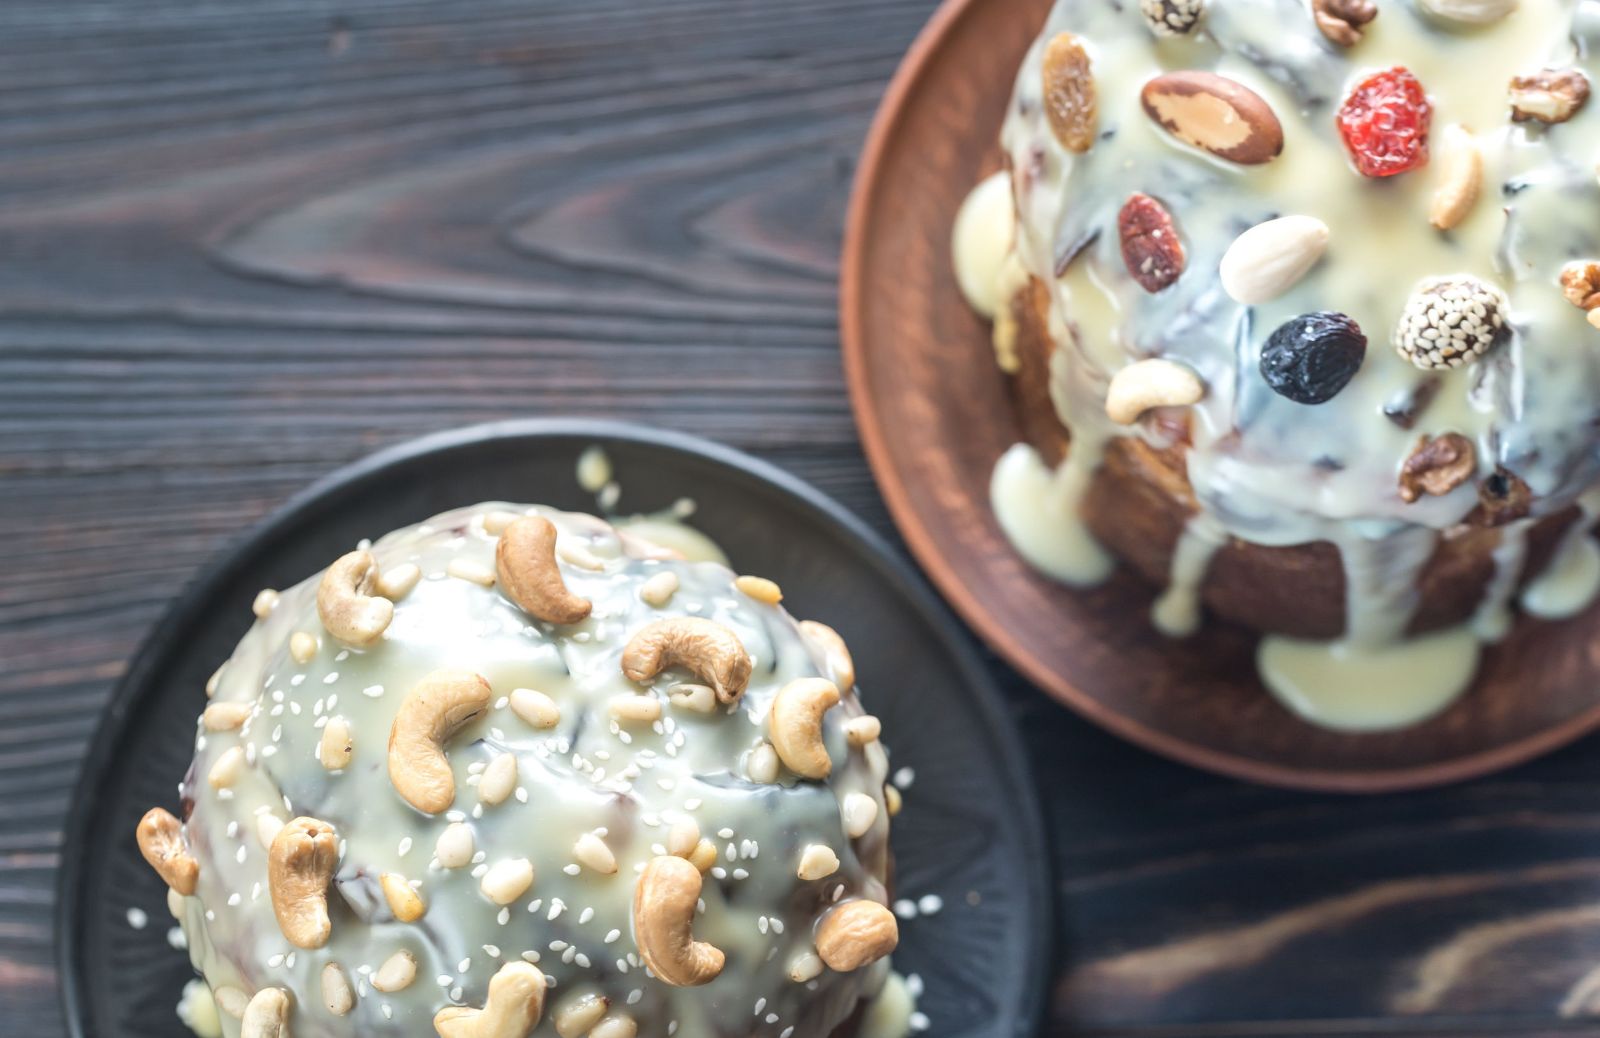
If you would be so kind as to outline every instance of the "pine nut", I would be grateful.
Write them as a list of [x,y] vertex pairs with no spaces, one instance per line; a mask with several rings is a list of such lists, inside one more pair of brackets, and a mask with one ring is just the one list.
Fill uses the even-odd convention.
[[525,858],[499,860],[484,875],[480,883],[480,889],[485,896],[498,905],[508,905],[516,900],[532,886],[535,877],[533,865]]
[[689,862],[703,873],[707,871],[715,865],[717,861],[718,853],[716,845],[706,838],[702,838],[688,857]]
[[259,619],[265,620],[270,615],[277,605],[280,597],[277,591],[270,588],[260,590],[252,603],[252,612]]
[[512,712],[535,729],[553,728],[559,723],[561,714],[558,706],[547,694],[531,689],[519,688],[512,691],[509,698],[509,704]]
[[203,725],[209,732],[225,731],[239,728],[250,715],[253,709],[252,704],[239,702],[213,702],[206,707],[202,714]]
[[812,952],[805,952],[795,957],[789,964],[786,975],[793,981],[799,983],[807,982],[814,979],[820,975],[823,969],[823,964],[819,956]]
[[451,560],[445,569],[449,576],[464,580],[485,587],[493,587],[496,578],[495,571],[482,563],[472,560],[458,557]]
[[517,757],[513,754],[507,753],[494,758],[482,772],[478,788],[478,795],[481,803],[492,806],[500,804],[510,796],[515,787],[518,777]]
[[573,851],[578,862],[592,870],[604,874],[615,874],[618,869],[616,860],[611,850],[601,838],[593,833],[586,833],[579,837],[574,846]]
[[229,985],[221,985],[214,990],[213,997],[219,1009],[236,1019],[241,1018],[249,1002],[249,997],[242,989]]
[[877,818],[879,809],[877,801],[868,795],[858,792],[851,792],[842,800],[841,813],[846,834],[852,838],[859,838],[871,829]]
[[746,770],[751,781],[761,784],[771,784],[776,782],[779,774],[779,761],[775,750],[769,742],[762,741],[749,752],[746,763]]
[[712,714],[717,706],[714,692],[709,686],[698,684],[677,684],[669,692],[669,699],[674,709],[681,709],[703,714]]
[[606,1016],[589,1032],[589,1038],[636,1038],[638,1031],[637,1023],[631,1016],[619,1013]]
[[414,922],[426,913],[426,905],[419,892],[411,887],[404,877],[398,874],[385,872],[380,877],[380,883],[387,902],[396,920],[405,923]]
[[205,685],[205,693],[208,698],[214,697],[218,689],[224,670],[227,665],[226,661],[218,666],[208,679]]
[[769,579],[756,576],[743,575],[737,577],[733,582],[736,589],[748,597],[768,605],[776,605],[784,598],[779,585]]
[[340,715],[330,719],[323,729],[319,749],[319,760],[325,769],[332,771],[341,770],[349,766],[353,755],[353,740],[349,722]]
[[450,869],[460,868],[470,864],[475,852],[475,837],[471,827],[461,822],[454,822],[447,826],[437,839],[435,849],[435,857],[442,867]]
[[586,546],[565,538],[559,538],[556,553],[558,558],[575,567],[589,571],[596,572],[603,570],[605,563]]
[[421,570],[416,564],[407,563],[381,573],[375,585],[375,589],[380,596],[391,601],[399,601],[411,592],[420,580]]
[[318,639],[307,631],[295,631],[291,636],[288,644],[290,656],[297,664],[304,665],[310,662],[315,656],[319,647]]
[[639,597],[644,603],[656,608],[664,607],[681,586],[678,575],[671,571],[662,571],[651,576],[640,586]]
[[699,825],[691,818],[684,818],[674,823],[669,830],[666,845],[668,852],[673,855],[687,858],[693,853],[700,839]]
[[264,812],[256,816],[256,833],[259,842],[264,849],[269,849],[278,833],[285,825],[284,819],[270,812]]
[[321,972],[321,992],[324,1005],[334,1016],[344,1016],[350,1012],[354,1004],[354,995],[347,976],[342,967],[337,962],[328,962]]
[[659,700],[648,694],[627,693],[611,697],[608,704],[609,714],[619,722],[632,725],[653,723],[661,718],[661,705]]
[[485,513],[483,517],[483,527],[486,533],[493,536],[498,536],[512,523],[523,517],[518,513],[507,510],[497,509]]
[[903,805],[903,798],[900,790],[892,785],[885,785],[884,790],[885,801],[887,812],[891,818],[899,814]]
[[232,746],[216,759],[208,773],[208,783],[215,789],[229,788],[236,782],[243,767],[245,758],[244,750],[239,746]]
[[584,1038],[606,1013],[610,1004],[608,998],[592,993],[585,993],[570,1000],[555,1011],[553,1022],[559,1038]]
[[847,741],[850,746],[859,748],[878,740],[881,734],[881,721],[873,715],[862,715],[847,722],[844,727]]
[[400,950],[389,957],[372,976],[372,986],[382,992],[395,992],[403,990],[411,985],[415,979],[417,971],[417,963],[410,951]]
[[818,844],[806,845],[802,854],[797,871],[798,879],[809,881],[825,878],[836,872],[840,866],[840,862],[835,852],[829,846]]

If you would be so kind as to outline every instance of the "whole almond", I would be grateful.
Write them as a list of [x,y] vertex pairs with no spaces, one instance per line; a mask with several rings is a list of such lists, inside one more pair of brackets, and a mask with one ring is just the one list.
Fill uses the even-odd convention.
[[1426,12],[1441,20],[1468,25],[1487,25],[1501,20],[1517,8],[1519,0],[1420,0],[1420,4]]
[[1224,289],[1235,301],[1248,305],[1260,304],[1280,296],[1305,276],[1326,251],[1330,230],[1323,221],[1310,216],[1292,215],[1263,222],[1242,233],[1229,247],[1221,259],[1219,274]]
[[1477,143],[1470,131],[1459,125],[1453,124],[1444,130],[1436,154],[1441,176],[1430,206],[1429,220],[1433,227],[1442,230],[1449,230],[1460,224],[1470,212],[1479,198],[1482,182],[1482,157]]
[[1077,153],[1087,152],[1094,142],[1097,128],[1097,94],[1089,56],[1077,37],[1066,31],[1053,36],[1044,49],[1041,71],[1044,110],[1056,139],[1066,148]]
[[1235,163],[1250,165],[1266,163],[1281,153],[1284,141],[1281,124],[1267,101],[1245,85],[1216,74],[1199,71],[1181,71],[1160,75],[1145,83],[1140,99],[1147,115],[1169,133],[1188,144]]

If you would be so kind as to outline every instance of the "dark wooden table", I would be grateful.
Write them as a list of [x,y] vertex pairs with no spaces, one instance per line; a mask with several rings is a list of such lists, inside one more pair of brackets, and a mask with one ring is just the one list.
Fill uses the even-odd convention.
[[[508,416],[575,413],[629,418],[705,434],[756,452],[809,479],[891,532],[853,432],[837,356],[834,286],[841,220],[858,147],[884,82],[932,6],[929,0],[230,0],[6,0],[0,21],[0,1035],[62,1034],[50,922],[61,825],[79,758],[109,689],[168,600],[227,542],[311,479],[378,446],[443,427]],[[1056,831],[1060,950],[1050,1032],[1143,1035],[1531,1034],[1593,1030],[1600,1007],[1600,763],[1592,740],[1525,769],[1455,789],[1377,799],[1311,797],[1245,786],[1167,764],[1112,740],[1044,699],[996,664],[1030,748]]]

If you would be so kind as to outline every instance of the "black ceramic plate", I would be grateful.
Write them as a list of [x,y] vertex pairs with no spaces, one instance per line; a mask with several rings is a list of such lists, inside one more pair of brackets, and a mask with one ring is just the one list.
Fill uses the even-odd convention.
[[[151,804],[169,804],[191,754],[194,719],[204,704],[203,684],[244,631],[256,590],[296,583],[347,544],[476,500],[509,498],[593,511],[594,501],[575,485],[575,459],[591,443],[606,448],[623,488],[620,511],[653,511],[687,494],[700,504],[693,522],[722,545],[741,569],[770,576],[784,587],[787,607],[835,626],[853,647],[865,701],[884,721],[894,769],[910,767],[915,777],[893,830],[899,892],[942,897],[942,910],[904,922],[896,966],[926,983],[921,1005],[937,1036],[1020,1036],[1034,1033],[1049,967],[1049,882],[1043,823],[1019,742],[1005,720],[999,699],[962,633],[913,573],[871,532],[823,495],[775,468],[707,441],[619,424],[561,420],[497,423],[436,435],[382,452],[318,482],[267,520],[182,595],[148,640],[114,695],[88,754],[63,848],[57,922],[66,1013],[74,1036],[185,1035],[173,1009],[190,971],[186,954],[168,947],[164,887],[139,856],[132,837],[137,819]],[[148,913],[146,928],[130,926],[129,908]]]

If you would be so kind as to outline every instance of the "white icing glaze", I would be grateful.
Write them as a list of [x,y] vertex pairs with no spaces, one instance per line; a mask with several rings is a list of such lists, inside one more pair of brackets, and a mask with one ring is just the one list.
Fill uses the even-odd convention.
[[223,1033],[217,1006],[210,989],[203,980],[197,978],[186,982],[176,1009],[179,1020],[199,1038],[220,1038]]
[[1010,177],[1004,170],[984,178],[969,193],[958,211],[952,233],[952,251],[958,284],[969,305],[982,316],[992,319],[1001,308],[1009,303],[1009,297],[1002,294],[1002,271],[1012,254],[1015,226]]
[[910,1032],[911,1017],[915,1009],[915,1001],[904,978],[897,973],[890,972],[881,990],[868,1006],[861,1021],[858,1038],[905,1038]]
[[[1049,291],[1050,395],[1074,439],[1066,475],[1051,481],[1009,451],[996,467],[992,492],[1003,527],[1028,561],[1082,585],[1089,569],[1064,567],[1050,549],[1066,541],[1070,560],[1092,557],[1075,516],[1052,538],[1047,527],[1072,511],[1111,436],[1136,435],[1155,443],[1164,434],[1157,426],[1115,427],[1104,414],[1105,387],[1114,373],[1141,357],[1169,357],[1191,366],[1207,384],[1206,397],[1192,407],[1187,473],[1202,511],[1178,545],[1169,586],[1151,614],[1158,628],[1182,635],[1199,623],[1198,590],[1213,542],[1225,536],[1268,547],[1331,542],[1339,551],[1347,577],[1346,638],[1300,652],[1341,661],[1328,676],[1411,658],[1401,641],[1417,602],[1416,579],[1442,533],[1461,522],[1476,505],[1475,483],[1502,465],[1525,480],[1535,495],[1530,522],[1506,526],[1470,630],[1489,641],[1504,635],[1532,520],[1565,510],[1600,477],[1600,342],[1556,284],[1565,262],[1600,256],[1600,203],[1593,142],[1600,137],[1600,102],[1560,126],[1511,123],[1505,90],[1511,77],[1545,67],[1576,67],[1600,81],[1600,4],[1593,0],[1527,0],[1497,25],[1470,31],[1445,30],[1408,4],[1384,5],[1362,41],[1348,51],[1321,37],[1303,0],[1213,0],[1193,35],[1156,39],[1135,5],[1103,0],[1059,0],[1020,70],[1001,140],[1011,162],[1017,260]],[[1430,228],[1427,215],[1442,163],[1378,182],[1356,175],[1336,130],[1333,114],[1355,80],[1396,64],[1413,70],[1429,93],[1435,146],[1458,124],[1471,128],[1484,160],[1483,198],[1462,223],[1446,234]],[[1394,352],[1389,337],[1415,284],[1431,275],[1473,274],[1504,290],[1511,303],[1508,341],[1464,369],[1438,373],[1438,392],[1409,429],[1382,416],[1430,378]],[[1284,127],[1283,155],[1259,167],[1230,164],[1183,144],[1153,124],[1139,105],[1140,87],[1156,74],[1183,69],[1213,70],[1253,89],[1269,103]],[[1275,328],[1295,315],[1327,308],[1351,315],[1369,337],[1365,363],[1343,392],[1320,406],[1301,405],[1273,393],[1257,372],[1260,347]],[[1300,282],[1267,303],[1244,307],[1220,289],[1217,272],[1222,256],[1241,231],[1283,214],[1315,217],[1333,230],[1325,257]],[[1098,138],[1082,155],[1061,146],[1042,111],[1040,66],[1045,42],[1063,30],[1075,33],[1091,57],[1098,101]],[[1161,293],[1148,294],[1126,273],[1116,227],[1117,212],[1134,191],[1156,196],[1171,210],[1187,253],[1186,273]],[[1445,494],[1405,503],[1396,491],[1398,470],[1421,436],[1460,432],[1477,446],[1477,477]],[[1471,673],[1478,650],[1458,632],[1416,652],[1462,651],[1451,673]],[[1563,565],[1583,566],[1586,549],[1573,542]],[[1015,332],[996,322],[996,343]]]
[[1256,658],[1262,680],[1275,697],[1297,715],[1314,724],[1341,731],[1370,732],[1403,728],[1436,715],[1466,690],[1476,672],[1480,644],[1471,629],[1464,626],[1367,647],[1347,641],[1327,642],[1303,640],[1274,635],[1263,637]]
[[[577,994],[602,993],[652,1036],[744,1034],[757,1025],[798,1038],[824,1038],[882,983],[889,964],[798,984],[784,975],[793,957],[812,949],[812,924],[835,898],[886,900],[888,815],[882,796],[889,761],[878,742],[850,749],[843,725],[863,712],[853,689],[823,719],[834,774],[825,782],[752,783],[742,758],[763,738],[772,697],[787,680],[820,674],[826,660],[786,613],[735,591],[732,572],[718,563],[640,557],[661,553],[594,517],[495,502],[452,512],[388,535],[371,546],[381,568],[419,565],[423,579],[398,601],[386,635],[368,651],[343,648],[323,631],[315,611],[316,576],[281,593],[276,607],[248,631],[220,674],[215,701],[251,703],[255,710],[239,731],[201,732],[182,794],[192,805],[184,840],[201,865],[197,895],[177,900],[192,959],[211,987],[284,987],[293,994],[292,1032],[299,1038],[359,1034],[431,1035],[433,1013],[447,1004],[482,1005],[489,979],[503,962],[535,957],[552,985],[540,1034],[551,1033],[551,1009]],[[729,961],[721,976],[702,988],[673,988],[647,976],[637,959],[630,914],[636,868],[659,852],[673,823],[686,819],[717,844],[720,861],[706,878],[695,936],[721,947]],[[449,758],[458,790],[450,813],[426,817],[399,798],[386,775],[386,742],[396,710],[420,676],[443,665],[472,669],[488,680],[496,699],[489,715],[451,740]],[[756,664],[748,691],[738,707],[704,716],[666,703],[675,670],[641,687],[623,677],[617,660],[627,637],[651,620],[676,614],[710,618],[735,631]],[[533,622],[495,588],[448,575],[451,565],[492,569],[495,538],[484,531],[483,515],[500,509],[544,515],[557,524],[563,543],[600,561],[600,569],[562,565],[567,586],[596,605],[588,620],[561,628]],[[333,936],[324,949],[296,950],[281,936],[271,908],[260,814],[311,815],[336,826],[342,847],[330,903]],[[533,886],[504,912],[480,892],[478,873],[511,858],[527,858],[535,869]],[[428,910],[414,925],[395,922],[376,883],[384,871],[418,882]],[[322,725],[335,714],[350,722],[355,749],[350,766],[330,774],[316,760]],[[504,699],[517,687],[544,691],[561,709],[558,727],[538,731],[515,714]],[[349,1017],[334,1017],[322,1007],[318,977],[328,961],[342,964],[359,996]],[[516,755],[516,795],[483,807],[474,788],[485,764],[507,753]],[[453,820],[472,828],[476,867],[446,868],[431,860],[439,835]],[[622,729],[606,713],[612,696],[641,692],[664,702],[661,721]],[[416,981],[401,991],[379,993],[368,976],[402,948],[417,961]],[[795,872],[803,847],[817,842],[833,848],[841,867],[824,881],[800,882]],[[601,833],[619,868],[612,876],[576,866],[574,845],[584,833]],[[877,819],[859,839],[845,837],[839,802],[856,792],[878,803]],[[244,746],[246,762],[230,789],[216,790],[204,778],[220,756]],[[678,589],[659,610],[640,601],[640,585],[664,570],[678,575]],[[286,648],[294,631],[312,632],[321,642],[307,664],[296,664]],[[223,1033],[237,1036],[238,1020],[222,1015]]]
[[1547,568],[1524,587],[1519,604],[1529,615],[1552,620],[1565,619],[1584,611],[1600,594],[1600,550],[1590,533],[1600,512],[1600,489],[1585,492],[1579,499],[1580,516],[1564,532]]
[[1078,505],[1092,472],[1080,466],[1065,463],[1052,472],[1030,445],[1016,444],[1005,453],[995,467],[990,486],[991,505],[1006,536],[1029,564],[1052,578],[1074,587],[1092,586],[1106,579],[1115,564],[1112,558],[1094,539],[1078,515]]

